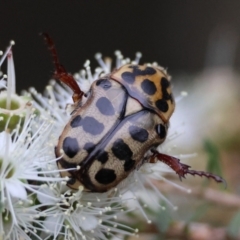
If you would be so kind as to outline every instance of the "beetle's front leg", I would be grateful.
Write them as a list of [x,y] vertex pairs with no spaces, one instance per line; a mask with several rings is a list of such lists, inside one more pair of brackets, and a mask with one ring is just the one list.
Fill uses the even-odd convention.
[[53,41],[50,36],[46,33],[41,33],[41,35],[43,35],[46,42],[48,46],[53,58],[53,62],[55,66],[55,71],[53,77],[55,79],[57,79],[64,83],[68,86],[73,90],[73,95],[72,97],[74,102],[77,102],[81,100],[84,93],[80,88],[75,80],[72,75],[67,72],[63,66],[63,65],[60,64],[56,49]]
[[191,170],[188,168],[192,168],[188,165],[184,164],[180,162],[180,159],[164,154],[157,152],[159,151],[153,150],[152,149],[153,154],[150,158],[150,163],[155,163],[156,161],[160,161],[166,164],[175,171],[178,175],[180,179],[185,178],[185,176],[186,174],[197,175],[202,177],[203,176],[205,177],[214,179],[216,182],[220,183],[224,183],[225,187],[226,185],[226,181],[222,178],[220,176],[214,175],[214,174],[202,171]]

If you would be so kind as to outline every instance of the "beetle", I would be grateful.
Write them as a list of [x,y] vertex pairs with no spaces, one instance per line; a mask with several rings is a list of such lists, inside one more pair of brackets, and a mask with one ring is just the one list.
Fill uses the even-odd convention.
[[[98,192],[105,192],[115,187],[132,172],[140,168],[146,162],[154,164],[158,161],[162,161],[175,171],[180,179],[187,174],[203,176],[214,179],[217,182],[225,182],[222,178],[213,174],[202,171],[190,170],[188,165],[181,163],[179,159],[159,152],[157,148],[166,138],[169,125],[169,121],[175,107],[174,99],[172,94],[170,78],[168,74],[160,67],[144,65],[127,64],[100,78],[93,82],[89,91],[85,94],[79,87],[73,76],[66,71],[59,61],[54,43],[48,34],[42,33],[52,54],[54,62],[55,68],[54,78],[59,80],[70,87],[73,91],[74,110],[69,121],[63,130],[55,149],[55,154],[58,159],[57,164],[58,168],[66,171],[61,171],[61,176],[69,179],[67,184],[70,188],[78,190],[79,186],[83,186],[85,191]],[[83,100],[85,95],[88,100]],[[75,170],[66,170],[72,168]]]

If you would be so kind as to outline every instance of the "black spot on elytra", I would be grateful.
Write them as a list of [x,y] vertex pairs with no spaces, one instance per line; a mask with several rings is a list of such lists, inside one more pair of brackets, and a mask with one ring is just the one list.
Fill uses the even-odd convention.
[[156,125],[155,129],[156,127],[156,131],[160,138],[162,138],[162,139],[166,137],[166,129],[164,125],[163,124],[160,124]]
[[115,182],[116,176],[115,171],[111,169],[103,168],[104,169],[100,169],[95,176],[95,178],[99,183],[104,184],[109,184],[113,182],[114,180]]
[[136,76],[143,75],[141,76],[148,75],[153,75],[157,72],[156,71],[155,69],[151,67],[147,67],[143,70],[139,69],[139,66],[137,65],[131,65],[128,67],[133,69],[133,73],[135,77]]
[[158,109],[163,112],[167,112],[169,108],[167,101],[170,100],[172,101],[170,102],[173,102],[173,98],[171,93],[168,93],[167,88],[169,88],[170,84],[169,80],[167,80],[167,79],[163,77],[161,80],[162,97],[162,99],[157,100],[155,103]]
[[62,167],[62,168],[67,169],[72,168],[76,168],[77,166],[77,164],[75,163],[71,163],[62,158],[57,162],[59,162]]
[[129,128],[129,132],[132,138],[137,141],[141,142],[145,142],[148,138],[148,131],[142,128],[135,126],[130,126]]
[[82,121],[82,126],[85,132],[89,133],[93,135],[97,135],[101,133],[104,129],[104,125],[95,119],[96,118],[90,117],[85,117]]
[[121,76],[124,81],[130,84],[133,84],[134,80],[135,82],[135,77],[137,76],[141,76],[152,75],[156,73],[156,70],[155,69],[151,67],[147,67],[143,70],[139,69],[139,66],[135,65],[131,65],[128,67],[133,69],[133,72],[123,72]]
[[102,151],[104,152],[101,152],[99,156],[98,155],[97,160],[101,162],[103,164],[107,162],[108,160],[108,153],[106,151]]
[[163,77],[161,80],[162,97],[162,99],[167,100],[165,101],[170,100],[171,100],[172,103],[173,100],[172,95],[168,93],[167,88],[169,88],[170,84],[169,80],[167,80],[167,79]]
[[82,119],[80,115],[76,115],[78,116],[74,117],[70,123],[71,127],[73,128],[81,126],[81,121]]
[[113,153],[119,160],[124,161],[125,161],[123,167],[124,165],[124,170],[127,171],[131,170],[134,166],[135,165],[135,161],[131,159],[131,158],[133,154],[131,150],[127,144],[121,139],[117,139],[113,144],[112,151]]
[[124,169],[126,172],[130,170],[132,170],[133,166],[134,168],[135,162],[135,161],[131,159],[129,159],[125,161],[124,165]]
[[169,79],[168,81],[165,77],[162,77],[161,80],[161,84],[162,88],[167,89],[170,85]]
[[131,150],[127,144],[126,143],[125,144],[123,140],[119,138],[120,139],[118,139],[114,142],[112,147],[112,151],[117,158],[121,160],[126,160],[131,159],[131,158],[133,154]]
[[150,81],[149,79],[145,79],[141,84],[141,87],[144,92],[149,95],[152,95],[156,93],[157,89],[154,83],[155,82]]
[[109,100],[109,99],[105,97],[102,97],[98,99],[96,103],[96,105],[99,111],[104,115],[105,115],[109,116],[114,115],[115,111],[114,112],[114,108],[112,104]]
[[95,145],[95,144],[91,142],[88,142],[84,145],[83,149],[87,151],[89,153],[94,149]]
[[153,75],[157,72],[156,71],[154,68],[150,67],[146,67],[146,69],[141,71],[141,75]]
[[135,81],[135,77],[134,73],[128,72],[123,72],[121,76],[124,81],[130,84],[131,84]]
[[155,102],[155,103],[158,109],[163,112],[167,112],[168,110],[168,104],[165,100],[161,99],[160,99]]
[[135,82],[135,77],[138,76],[152,75],[156,73],[156,70],[155,69],[151,67],[147,67],[143,70],[139,69],[139,66],[137,65],[130,65],[129,68],[133,69],[133,72],[123,72],[121,75],[122,79],[126,82],[130,84],[133,84],[134,80]]
[[107,79],[99,79],[98,81],[97,79],[96,85],[101,87],[106,90],[110,88],[112,86],[111,82]]
[[72,158],[79,152],[80,148],[79,146],[76,138],[66,137],[63,141],[63,147],[62,145],[63,150],[68,157],[71,158]]

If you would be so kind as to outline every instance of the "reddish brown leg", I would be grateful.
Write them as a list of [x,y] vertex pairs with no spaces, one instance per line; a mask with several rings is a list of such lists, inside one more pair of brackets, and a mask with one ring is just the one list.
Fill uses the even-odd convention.
[[226,187],[226,181],[222,178],[216,175],[206,172],[202,171],[190,170],[190,166],[185,164],[181,163],[179,159],[165,154],[159,153],[158,151],[154,150],[153,149],[153,154],[150,159],[150,163],[155,163],[156,161],[156,159],[165,163],[177,173],[181,181],[185,176],[186,174],[197,175],[202,177],[203,176],[205,177],[214,179],[216,182],[223,183]]
[[68,86],[73,90],[73,95],[72,97],[74,102],[81,100],[83,93],[80,88],[71,74],[67,73],[65,69],[59,62],[59,58],[58,58],[56,49],[53,41],[47,33],[41,33],[42,36],[44,36],[44,38],[52,55],[53,59],[53,62],[55,66],[55,71],[53,77],[53,78],[58,79],[64,83]]

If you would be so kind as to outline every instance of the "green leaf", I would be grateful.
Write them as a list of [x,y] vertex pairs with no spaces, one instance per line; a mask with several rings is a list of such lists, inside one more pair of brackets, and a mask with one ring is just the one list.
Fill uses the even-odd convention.
[[204,216],[209,208],[209,205],[204,203],[204,204],[201,205],[197,207],[195,211],[191,217],[189,218],[187,222],[188,224],[194,221],[198,221],[202,216]]
[[[4,204],[0,201],[0,214],[3,213],[4,209]],[[2,194],[0,190],[0,198],[1,200],[1,194]]]
[[227,228],[227,230],[228,234],[232,237],[237,237],[235,238],[239,237],[240,233],[240,211],[238,211],[234,216],[230,222]]
[[222,176],[222,171],[220,158],[220,154],[218,149],[216,145],[210,140],[205,140],[204,143],[204,148],[208,156],[208,160],[206,170],[211,173],[213,173],[217,175]]
[[[168,229],[170,225],[172,222],[171,211],[170,213],[169,209],[165,208],[165,210],[158,211],[160,212],[158,213],[155,221],[156,221],[155,223],[157,227],[161,233],[165,233]],[[162,207],[165,204],[161,204]]]

